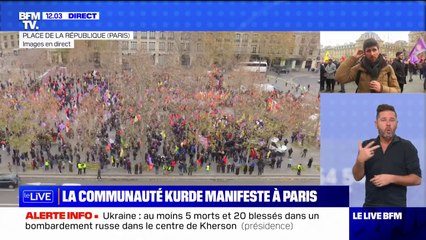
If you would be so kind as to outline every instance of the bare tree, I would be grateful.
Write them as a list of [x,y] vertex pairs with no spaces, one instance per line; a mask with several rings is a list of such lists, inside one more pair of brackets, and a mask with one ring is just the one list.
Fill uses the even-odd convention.
[[292,53],[295,46],[295,32],[263,32],[258,34],[259,36],[259,45],[258,54],[260,58],[265,59],[270,63],[275,62],[286,59]]
[[91,146],[95,145],[97,136],[99,133],[105,118],[104,119],[105,113],[103,103],[99,96],[94,93],[83,99],[80,106],[78,113],[78,117],[75,124],[80,140],[80,142],[86,146]]
[[47,127],[49,123],[56,111],[56,106],[55,101],[51,95],[42,89],[32,93],[28,88],[14,85],[8,89],[7,97],[2,105],[0,105],[0,112],[3,112],[0,116],[0,128],[7,129],[6,139],[14,149],[18,149],[24,152],[29,150],[32,143],[36,142],[40,137],[44,137],[48,135],[49,130]]

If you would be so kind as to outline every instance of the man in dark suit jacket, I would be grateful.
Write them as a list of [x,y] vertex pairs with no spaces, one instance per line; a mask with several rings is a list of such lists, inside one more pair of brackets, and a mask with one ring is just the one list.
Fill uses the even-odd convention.
[[396,57],[394,60],[392,64],[392,68],[393,68],[398,81],[398,83],[402,94],[403,90],[404,84],[406,84],[406,78],[405,65],[402,60],[403,60],[403,54],[402,52],[398,52],[396,53]]

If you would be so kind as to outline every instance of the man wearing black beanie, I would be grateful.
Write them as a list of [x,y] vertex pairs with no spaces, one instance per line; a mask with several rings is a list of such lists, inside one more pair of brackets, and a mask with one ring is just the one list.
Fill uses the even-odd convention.
[[357,83],[358,87],[357,92],[362,93],[399,93],[401,92],[396,75],[392,67],[387,64],[382,54],[380,54],[379,45],[375,39],[371,38],[365,40],[363,44],[363,50],[358,50],[349,58],[343,62],[337,70],[335,80],[341,83],[346,83],[354,81]]
[[402,60],[403,60],[403,54],[402,52],[398,52],[396,53],[396,57],[394,60],[392,64],[392,68],[394,69],[396,77],[397,77],[398,83],[401,90],[401,94],[403,92],[404,84],[406,84],[406,80],[405,65]]

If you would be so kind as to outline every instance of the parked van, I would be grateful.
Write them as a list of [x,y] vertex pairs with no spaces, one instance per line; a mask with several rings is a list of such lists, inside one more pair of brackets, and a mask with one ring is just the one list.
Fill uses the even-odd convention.
[[16,188],[18,187],[20,183],[20,179],[18,175],[14,173],[0,173],[0,188],[9,188],[11,189]]

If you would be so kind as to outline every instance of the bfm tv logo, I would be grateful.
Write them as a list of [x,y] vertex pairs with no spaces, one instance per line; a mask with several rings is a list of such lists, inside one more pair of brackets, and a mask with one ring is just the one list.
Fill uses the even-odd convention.
[[53,203],[53,190],[24,190],[23,193],[23,203]]

